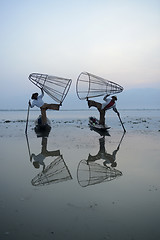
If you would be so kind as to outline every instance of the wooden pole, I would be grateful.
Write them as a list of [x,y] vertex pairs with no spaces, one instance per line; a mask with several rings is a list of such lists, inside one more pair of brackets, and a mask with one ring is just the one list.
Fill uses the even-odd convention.
[[29,155],[30,159],[31,162],[31,155],[29,143],[28,136],[26,133],[26,138],[28,150]]
[[121,119],[119,114],[117,114],[121,123],[121,124],[123,128],[124,132],[126,132],[126,130]]
[[28,105],[27,118],[26,123],[25,134],[27,134],[28,124],[29,117],[29,113],[30,107],[28,103]]

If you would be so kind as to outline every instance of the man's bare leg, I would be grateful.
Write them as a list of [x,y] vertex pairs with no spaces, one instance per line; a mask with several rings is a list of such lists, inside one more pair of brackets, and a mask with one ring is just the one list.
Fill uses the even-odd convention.
[[46,112],[47,109],[58,110],[59,110],[60,106],[60,104],[50,104],[44,103],[44,104],[41,108],[42,119],[42,123],[43,125],[47,123],[47,119]]
[[100,112],[102,105],[102,104],[95,101],[89,100],[88,99],[88,104],[89,108],[92,107],[96,107]]
[[47,109],[58,110],[59,110],[60,106],[59,104],[47,104],[46,108],[47,106]]
[[100,110],[99,113],[100,113],[100,117],[99,124],[105,126],[105,110]]

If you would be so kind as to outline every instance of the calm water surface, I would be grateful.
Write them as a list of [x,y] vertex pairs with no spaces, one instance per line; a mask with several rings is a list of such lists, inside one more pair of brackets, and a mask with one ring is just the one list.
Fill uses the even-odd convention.
[[[98,117],[98,114],[96,110],[88,109],[90,110],[79,110],[75,111],[71,110],[64,111],[66,110],[54,111],[48,110],[47,113],[48,118],[51,119],[68,119],[76,119],[78,118],[83,119],[88,117],[92,115]],[[126,117],[153,117],[151,118],[159,117],[160,119],[160,109],[138,110],[134,109],[130,109],[128,110],[119,110],[121,116]],[[7,120],[23,120],[25,121],[27,117],[27,110],[17,111],[19,110],[10,111],[0,110],[0,121]],[[40,113],[40,111],[38,110],[30,110],[29,113],[29,120],[33,121]],[[111,110],[107,112],[106,116],[110,118],[111,117],[115,115],[115,113]]]
[[[159,221],[160,221],[160,178],[159,174],[160,166],[160,147],[159,149],[160,136],[157,131],[144,132],[134,131],[129,129],[124,136],[119,124],[116,129],[111,127],[110,136],[104,137],[89,129],[86,121],[77,121],[66,124],[61,122],[54,124],[48,137],[37,137],[32,127],[29,127],[28,138],[24,135],[24,124],[18,123],[19,128],[12,123],[5,125],[6,131],[10,131],[11,135],[7,134],[0,137],[0,148],[1,152],[0,161],[0,183],[1,187],[0,206],[0,214],[1,218],[0,231],[0,239],[48,239],[46,240],[55,239],[59,240],[64,239],[75,239],[79,240],[83,239],[102,240],[117,239],[132,240],[156,240],[160,239]],[[12,115],[12,120],[16,117]],[[128,112],[125,117],[129,116]]]

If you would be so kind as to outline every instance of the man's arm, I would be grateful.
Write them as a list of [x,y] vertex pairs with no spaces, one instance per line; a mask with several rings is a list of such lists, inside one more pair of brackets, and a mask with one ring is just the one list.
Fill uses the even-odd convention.
[[38,96],[42,98],[44,96],[44,92],[42,87],[41,89],[41,94],[42,95]]
[[28,103],[31,108],[35,107],[34,106],[34,104],[30,102],[30,99]]
[[105,102],[106,100],[109,95],[110,94],[106,94],[103,99]]
[[42,172],[44,172],[45,168],[45,164],[43,162],[43,168]]

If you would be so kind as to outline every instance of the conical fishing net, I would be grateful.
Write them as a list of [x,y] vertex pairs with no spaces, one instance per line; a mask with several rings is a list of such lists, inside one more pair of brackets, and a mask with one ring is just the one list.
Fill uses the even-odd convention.
[[44,92],[49,95],[52,99],[59,103],[62,103],[66,96],[70,88],[72,80],[71,79],[63,78],[55,76],[48,75],[46,74],[33,73],[29,75],[29,80],[38,87],[41,88],[43,88]]
[[57,183],[65,181],[72,179],[72,177],[67,166],[64,161],[63,157],[62,156],[58,156],[51,164],[46,167],[44,171],[40,173],[35,177],[33,178],[31,182],[33,186],[40,186],[47,185],[55,183]]
[[92,185],[98,184],[102,182],[110,181],[117,178],[117,177],[122,175],[122,172],[114,168],[110,167],[106,167],[101,165],[94,162],[88,162],[85,160],[81,160],[78,166],[77,171],[77,179],[80,185],[80,186],[85,187],[91,185]]
[[88,97],[89,98],[102,96],[107,94],[110,95],[122,92],[123,91],[123,87],[118,84],[113,82],[97,76],[89,73],[87,72],[82,72],[79,76],[77,80],[76,89],[77,95],[80,100],[85,99]]

